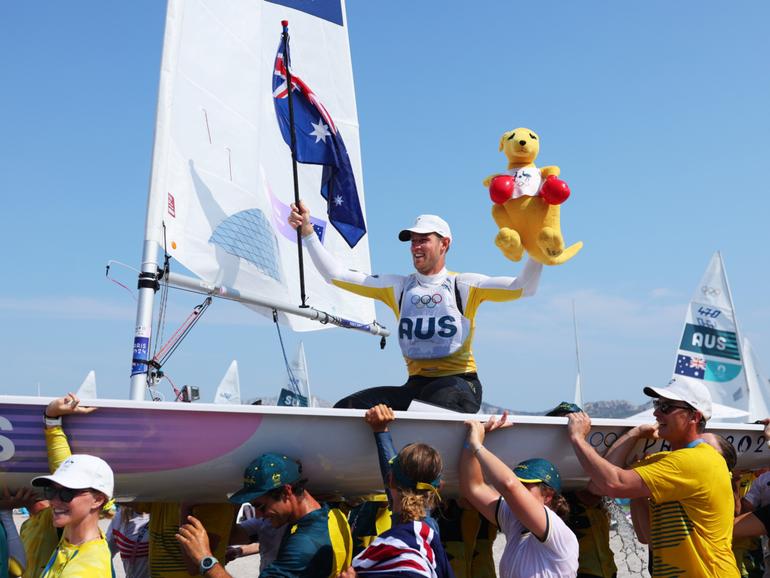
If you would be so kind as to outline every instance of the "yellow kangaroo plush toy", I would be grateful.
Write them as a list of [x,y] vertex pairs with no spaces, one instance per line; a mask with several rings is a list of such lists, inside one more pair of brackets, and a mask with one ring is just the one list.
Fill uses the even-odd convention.
[[495,203],[492,210],[492,215],[499,229],[495,242],[506,257],[519,262],[525,249],[531,258],[545,265],[556,265],[564,263],[576,255],[584,245],[580,241],[566,248],[560,225],[560,204],[566,200],[570,193],[568,185],[559,178],[560,170],[558,166],[548,166],[538,169],[534,163],[539,153],[539,139],[537,134],[526,128],[518,128],[502,134],[499,150],[504,152],[508,159],[508,169],[506,173],[491,175],[483,181],[484,186],[489,188],[491,198]]

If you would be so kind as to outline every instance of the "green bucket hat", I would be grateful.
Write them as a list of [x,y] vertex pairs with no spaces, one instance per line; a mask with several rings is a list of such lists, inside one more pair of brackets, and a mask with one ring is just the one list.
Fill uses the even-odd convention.
[[544,483],[559,493],[561,493],[561,482],[559,473],[556,467],[550,462],[541,458],[532,458],[524,461],[518,464],[513,470],[515,475],[520,481],[528,483]]
[[284,485],[291,484],[300,480],[302,468],[300,463],[282,454],[266,453],[251,462],[244,471],[243,487],[229,498],[230,502],[240,504],[248,502]]

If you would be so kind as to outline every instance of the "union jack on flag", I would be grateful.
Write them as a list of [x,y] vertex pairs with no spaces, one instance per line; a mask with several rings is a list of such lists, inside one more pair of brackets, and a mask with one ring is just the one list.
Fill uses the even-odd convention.
[[704,379],[706,367],[705,359],[701,357],[697,358],[686,355],[678,354],[675,370],[676,374],[692,377],[699,379]]
[[[317,108],[323,119],[328,125],[334,133],[338,132],[330,115],[323,105],[309,86],[291,71],[292,73],[292,84],[293,90],[299,90],[304,97]],[[274,98],[279,99],[284,99],[288,97],[287,80],[287,69],[284,57],[279,48],[275,62],[274,75],[282,79],[282,83],[275,87],[273,93]]]
[[[321,194],[327,202],[329,221],[352,248],[367,232],[351,162],[341,135],[331,116],[318,97],[304,81],[293,73],[287,38],[285,45],[281,39],[274,64],[272,85],[275,111],[283,139],[291,148],[293,128],[295,137],[295,147],[294,154],[297,162],[322,165]],[[290,118],[288,99],[291,90],[293,108],[293,126]],[[287,73],[291,73],[291,88],[287,81]],[[287,27],[283,31],[288,34]]]

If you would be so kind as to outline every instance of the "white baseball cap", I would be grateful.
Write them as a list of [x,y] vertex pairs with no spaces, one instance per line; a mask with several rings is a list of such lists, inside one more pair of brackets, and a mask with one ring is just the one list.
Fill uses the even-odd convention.
[[63,487],[71,489],[94,489],[106,495],[108,499],[112,498],[114,487],[114,477],[113,472],[107,462],[100,458],[94,456],[82,454],[73,454],[62,463],[53,475],[35,477],[32,481],[32,485],[37,487],[50,485],[50,483],[55,483]]
[[410,228],[401,230],[398,236],[399,240],[405,242],[411,240],[412,233],[424,234],[435,233],[442,237],[451,239],[452,237],[450,228],[446,221],[440,217],[435,215],[426,214],[424,215],[419,215],[416,220],[414,225]]
[[710,392],[706,386],[696,381],[679,376],[675,376],[670,381],[666,387],[645,387],[643,391],[646,395],[656,398],[663,398],[672,400],[683,401],[687,403],[702,414],[705,420],[709,420],[712,415],[712,401]]

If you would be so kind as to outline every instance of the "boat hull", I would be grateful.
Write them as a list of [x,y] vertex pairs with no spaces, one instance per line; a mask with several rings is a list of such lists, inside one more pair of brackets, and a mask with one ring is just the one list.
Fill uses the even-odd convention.
[[[73,452],[99,455],[110,463],[116,475],[116,495],[120,500],[187,501],[221,501],[240,487],[244,467],[262,452],[281,452],[300,460],[312,491],[319,495],[354,497],[382,489],[374,439],[359,410],[139,402],[100,399],[92,404],[99,408],[93,414],[64,417],[64,424]],[[48,473],[42,412],[50,399],[0,396],[0,475],[3,485],[12,488],[27,485],[34,476]],[[512,416],[515,426],[489,435],[484,445],[510,465],[528,458],[543,457],[557,464],[566,486],[582,486],[588,480],[572,450],[566,432],[566,417]],[[397,412],[398,419],[391,428],[396,448],[417,440],[437,447],[444,459],[444,495],[457,495],[458,487],[457,461],[466,431],[465,419],[485,417],[450,413]],[[737,449],[740,469],[755,469],[769,465],[770,456],[761,425],[716,423],[709,430],[727,437]],[[587,440],[603,453],[625,429],[639,421],[595,418]],[[642,440],[634,451],[639,456],[667,449],[663,441]]]

